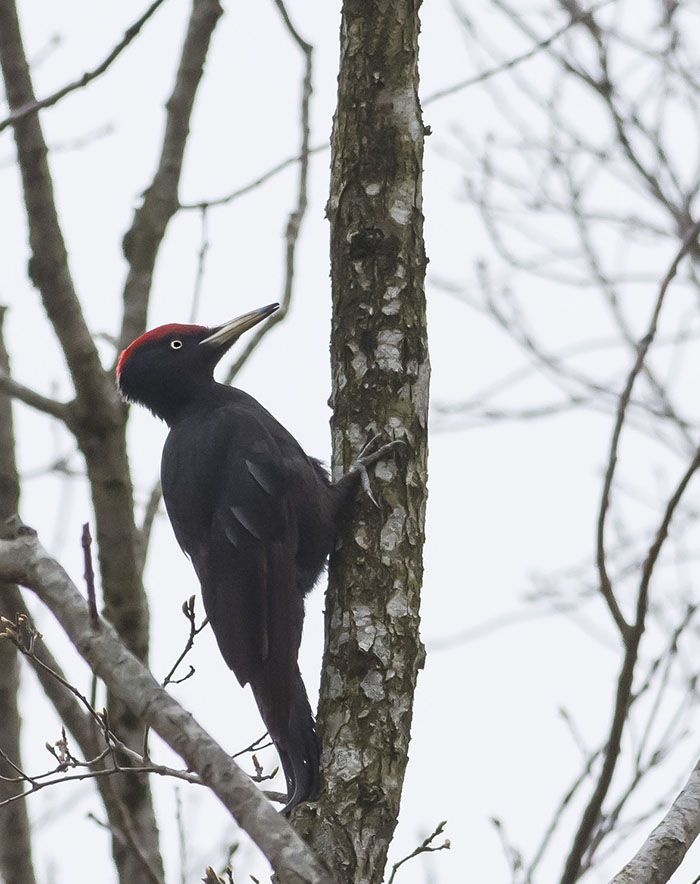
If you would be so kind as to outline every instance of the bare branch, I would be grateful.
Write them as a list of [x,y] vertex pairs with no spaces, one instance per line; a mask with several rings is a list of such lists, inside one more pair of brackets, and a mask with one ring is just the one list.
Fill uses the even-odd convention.
[[[512,57],[500,64],[450,86],[439,90],[422,99],[423,107],[475,85],[511,69],[535,56],[544,49],[548,47],[575,25],[580,23],[584,14],[583,12],[574,12],[567,22],[547,37],[534,42],[530,48],[521,54]],[[593,7],[597,9],[610,4],[611,0],[604,0]]]
[[[181,663],[193,647],[195,637],[209,624],[209,620],[206,616],[198,627],[196,623],[195,606],[195,596],[191,596],[182,606],[182,611],[189,623],[189,634],[184,648],[161,683],[164,688],[174,681],[173,677]],[[186,678],[191,676],[195,671],[190,666],[190,671]],[[179,683],[185,679],[180,679],[175,683]]]
[[193,0],[191,14],[173,91],[167,103],[166,125],[158,168],[152,182],[145,192],[143,202],[135,214],[132,224],[123,241],[123,252],[130,266],[123,294],[124,310],[118,350],[122,350],[145,330],[149,297],[156,258],[169,221],[178,208],[178,189],[194,100],[200,82],[212,35],[222,11],[219,0]]
[[[567,55],[556,51],[550,44],[545,48],[563,69],[578,78],[600,97],[607,109],[616,133],[618,143],[629,163],[636,171],[655,200],[668,211],[680,236],[685,236],[692,222],[688,210],[688,205],[683,205],[681,200],[672,198],[666,193],[656,172],[646,165],[634,147],[627,132],[627,124],[641,132],[668,169],[668,164],[664,155],[659,156],[657,143],[644,128],[636,114],[632,113],[626,118],[616,103],[618,97],[608,68],[606,47],[602,30],[596,21],[592,10],[583,9],[575,0],[559,0],[561,6],[572,15],[576,16],[588,30],[596,46],[600,71],[598,76],[592,75],[581,66],[577,66]],[[491,0],[531,39],[536,39],[536,35],[520,15],[504,0]],[[695,252],[696,245],[692,243],[690,248]]]
[[[85,714],[71,691],[66,688],[67,681],[58,662],[46,646],[41,637],[37,637],[34,642],[33,655],[28,659],[47,697],[79,746],[85,757],[95,756],[97,752],[98,731],[89,715]],[[12,593],[6,591],[3,600],[3,608],[0,613],[9,619],[23,616],[30,620],[29,612],[19,591],[14,586]]]
[[[0,808],[24,799],[46,788],[67,783],[72,781],[101,780],[126,773],[133,774],[153,774],[180,779],[192,784],[202,785],[201,777],[186,770],[179,770],[149,763],[141,765],[135,765],[127,768],[115,767],[83,771],[79,773],[55,775],[57,770],[33,776],[21,772],[14,778],[0,777],[0,780],[7,782],[29,782],[30,786],[27,790],[11,797],[0,801]],[[76,765],[92,765],[102,760],[103,753],[95,759],[85,762],[77,762]],[[4,754],[0,749],[0,756]]]
[[[4,773],[16,763],[21,765],[21,752],[22,722],[19,705],[21,671],[17,652],[10,644],[0,642],[0,746],[6,759],[6,765],[0,764],[0,775]],[[16,811],[0,811],[0,878],[12,884],[36,884],[33,865],[31,828],[26,808],[22,807]],[[0,396],[0,522],[18,510],[20,486],[15,453],[15,438],[12,403],[8,396]],[[10,363],[4,337],[5,308],[0,306],[0,372],[10,374]],[[0,582],[0,611],[19,592],[15,584]],[[22,782],[14,784],[0,783],[0,799],[24,795],[24,786]]]
[[445,849],[450,849],[451,845],[450,840],[446,839],[443,843],[437,846],[432,845],[433,840],[444,831],[447,821],[442,821],[437,826],[431,835],[428,836],[416,849],[393,865],[387,884],[393,884],[397,872],[402,865],[411,859],[421,854],[429,852],[436,852]]
[[268,738],[267,732],[246,747],[233,754],[232,758],[240,757],[241,755],[255,751],[259,751],[274,745],[274,744],[270,739],[267,743],[263,742]]
[[662,820],[653,830],[637,853],[612,880],[610,884],[666,884],[681,863],[686,853],[700,832],[700,762],[697,763],[685,785]]
[[40,110],[54,105],[65,96],[72,92],[84,87],[105,72],[139,33],[143,26],[165,0],[155,0],[140,18],[127,29],[122,39],[99,65],[93,69],[84,73],[81,77],[65,86],[43,99],[30,102],[15,109],[10,115],[0,122],[0,132],[31,114],[36,113]]
[[[249,183],[240,187],[223,197],[199,201],[195,203],[180,203],[180,210],[206,209],[225,205],[253,191],[289,167],[302,162],[304,156],[300,154],[285,159]],[[330,145],[325,143],[308,149],[308,157],[330,149]]]
[[162,492],[160,480],[157,480],[152,489],[147,502],[138,536],[139,546],[139,559],[138,564],[140,576],[143,576],[153,525],[159,509],[162,498]]
[[580,774],[576,778],[558,804],[531,862],[528,867],[525,879],[526,884],[530,884],[534,879],[534,874],[544,855],[560,823],[565,812],[583,784],[590,776],[594,764],[600,756],[602,750],[597,750],[589,755]]
[[202,287],[204,276],[206,255],[209,248],[207,214],[208,206],[201,206],[201,235],[200,248],[198,253],[197,270],[189,322],[194,324],[198,315]]
[[[123,315],[117,352],[144,331],[155,262],[170,219],[177,208],[177,195],[193,107],[213,33],[222,12],[219,0],[192,0],[189,20],[172,91],[166,107],[165,129],[157,171],[123,240],[123,250],[129,266],[123,293]],[[146,658],[148,646],[148,609],[141,578],[145,547],[140,545],[133,519],[133,502],[123,429],[126,415],[120,402],[120,435],[113,445],[115,466],[121,467],[108,486],[104,479],[105,442],[100,438],[82,446],[94,454],[90,478],[94,498],[106,618],[120,630],[129,648],[142,659]],[[138,782],[126,777],[115,782],[117,797],[128,809],[142,849],[150,856],[149,868],[155,868],[158,862],[158,833],[148,788],[140,788]],[[133,717],[125,705],[115,702],[114,695],[108,694],[108,703],[118,736],[131,747],[144,745],[144,724]],[[123,518],[121,545],[116,545],[114,536],[104,537],[112,529],[116,515]],[[125,819],[115,826],[125,830],[129,822]],[[111,390],[115,392],[112,376],[108,376]],[[101,494],[97,500],[96,486]],[[120,588],[118,581],[128,585]]]
[[312,62],[313,46],[302,39],[292,23],[282,0],[274,0],[288,30],[304,56],[305,63],[300,110],[301,141],[299,155],[300,159],[296,206],[289,217],[286,232],[286,258],[284,287],[279,309],[268,321],[258,327],[254,334],[247,339],[245,346],[227,373],[226,383],[230,384],[261,341],[275,325],[283,320],[287,314],[292,300],[295,265],[296,246],[302,222],[307,206],[307,185],[310,151],[310,100],[312,92]]
[[647,353],[654,339],[665,295],[682,259],[695,244],[700,228],[700,222],[695,222],[663,279],[646,334],[639,343],[635,361],[622,394],[612,438],[598,522],[597,561],[601,585],[600,589],[619,628],[624,642],[625,654],[618,681],[613,715],[602,768],[592,795],[584,811],[566,862],[561,884],[573,884],[578,879],[584,854],[590,845],[591,835],[598,820],[603,802],[610,786],[620,752],[622,735],[627,719],[639,646],[644,631],[648,604],[649,585],[655,564],[667,535],[670,522],[683,493],[700,463],[700,448],[696,453],[667,505],[664,515],[643,567],[638,591],[635,621],[631,625],[624,620],[614,595],[605,560],[604,532],[613,478],[617,462],[617,452],[626,411],[635,381],[642,368]]
[[112,627],[104,621],[98,633],[92,628],[88,606],[66,573],[42,548],[33,532],[25,528],[15,540],[0,540],[0,579],[16,581],[33,589],[56,617],[78,650],[111,691],[172,748],[214,793],[265,854],[283,883],[298,884],[299,879],[317,884],[332,884],[333,879],[310,850],[229,757],[177,702],[161,688],[150,673],[126,648]]
[[0,370],[0,391],[17,399],[30,407],[66,422],[69,418],[70,410],[69,405],[44,396],[17,382]]
[[[103,370],[96,347],[85,322],[71,276],[66,249],[56,210],[52,181],[47,161],[47,149],[38,117],[29,114],[13,127],[22,178],[32,256],[29,267],[31,279],[40,291],[45,308],[62,346],[81,407],[95,423],[113,423],[121,408],[113,383]],[[9,106],[14,111],[33,103],[35,98],[28,65],[24,51],[14,0],[0,0],[0,58]]]
[[619,444],[627,410],[635,382],[643,366],[648,351],[655,337],[659,318],[667,290],[678,269],[679,264],[691,248],[695,245],[700,229],[700,221],[693,224],[663,279],[646,334],[638,344],[636,358],[620,397],[617,415],[613,431],[598,518],[596,556],[600,579],[600,590],[625,641],[629,639],[631,628],[625,619],[618,605],[607,570],[605,548],[605,527],[610,501],[613,480],[617,464]]
[[97,609],[95,585],[95,576],[92,562],[91,547],[92,540],[89,528],[89,523],[83,524],[82,539],[82,545],[84,557],[84,578],[86,582],[89,609],[92,623],[94,628],[99,628],[100,624],[99,614]]

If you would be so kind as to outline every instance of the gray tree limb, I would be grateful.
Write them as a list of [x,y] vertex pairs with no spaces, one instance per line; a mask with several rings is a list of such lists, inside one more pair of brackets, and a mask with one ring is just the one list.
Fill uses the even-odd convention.
[[145,666],[129,651],[110,624],[100,619],[98,629],[93,625],[87,603],[60,565],[46,553],[32,530],[22,526],[8,539],[0,539],[0,580],[13,581],[32,589],[55,616],[78,651],[115,696],[164,740],[207,785],[266,856],[282,884],[333,884],[334,880],[318,859],[228,755],[196,721],[157,682]]
[[685,785],[662,820],[653,830],[637,853],[612,880],[610,884],[666,884],[679,866],[688,850],[700,832],[700,762],[697,763]]

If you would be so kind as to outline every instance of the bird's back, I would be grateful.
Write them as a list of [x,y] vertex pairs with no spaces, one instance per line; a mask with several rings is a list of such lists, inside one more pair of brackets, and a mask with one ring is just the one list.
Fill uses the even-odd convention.
[[278,305],[268,305],[215,328],[170,323],[147,332],[122,351],[117,368],[118,387],[126,399],[143,405],[171,426],[163,453],[161,474],[164,500],[179,544],[192,560],[201,585],[204,604],[223,657],[242,684],[250,683],[263,719],[278,750],[287,782],[288,810],[315,795],[318,784],[320,751],[312,713],[297,663],[303,620],[303,596],[315,582],[330,548],[335,528],[337,492],[318,463],[307,457],[292,436],[251,396],[213,381],[213,368],[240,334],[274,312]]
[[[302,596],[318,574],[329,548],[325,536],[313,538],[316,523],[320,524],[332,493],[328,482],[290,434],[255,400],[241,391],[222,386],[217,403],[205,403],[185,414],[173,425],[163,450],[162,477],[164,499],[178,542],[192,559],[203,588],[205,604],[225,659],[243,684],[270,655],[296,658],[303,608]],[[317,561],[317,574],[311,574],[311,560]],[[324,546],[308,554],[306,547]]]

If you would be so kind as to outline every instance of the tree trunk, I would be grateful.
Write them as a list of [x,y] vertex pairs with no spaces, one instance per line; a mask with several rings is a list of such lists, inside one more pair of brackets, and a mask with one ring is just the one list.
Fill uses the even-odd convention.
[[[23,799],[0,808],[0,879],[7,884],[36,884],[32,861],[31,838],[26,803]],[[9,640],[0,640],[0,748],[17,767],[22,768],[20,745],[21,721],[17,703],[20,675],[18,652]],[[19,500],[19,481],[15,462],[13,425],[11,401],[9,396],[0,395],[0,523],[17,512]],[[4,344],[3,331],[4,307],[0,307],[0,371],[9,374],[9,364]],[[0,802],[22,792],[22,785],[0,782]],[[7,611],[6,598],[15,588],[0,582],[0,612]],[[13,778],[17,774],[8,763],[0,758],[0,775]]]
[[331,561],[326,609],[326,638],[318,721],[323,747],[324,790],[315,811],[303,811],[297,823],[343,882],[381,882],[398,815],[409,744],[414,688],[424,652],[418,635],[426,495],[429,374],[424,287],[426,261],[422,233],[422,164],[424,131],[418,99],[418,3],[407,0],[346,1],[343,6],[338,107],[334,123],[330,202],[333,317],[332,337],[334,474],[344,473],[373,433],[405,441],[405,448],[377,466],[371,481],[378,508],[364,495],[346,525]]
[[[31,252],[29,271],[64,351],[77,396],[71,405],[69,423],[86,458],[95,513],[105,610],[127,645],[144,661],[148,651],[148,607],[138,567],[138,542],[133,517],[133,502],[125,442],[126,409],[117,396],[112,377],[102,367],[96,347],[82,314],[68,264],[68,258],[56,210],[46,145],[37,114],[31,114],[15,123],[14,134],[26,205]],[[154,877],[163,878],[163,867],[149,784],[146,777],[126,774],[111,785],[120,820],[110,819],[114,855],[122,884],[152,884]],[[33,103],[35,97],[14,0],[0,0],[0,61],[11,111]],[[136,749],[142,748],[143,728],[122,704],[110,704],[111,725],[124,742]]]

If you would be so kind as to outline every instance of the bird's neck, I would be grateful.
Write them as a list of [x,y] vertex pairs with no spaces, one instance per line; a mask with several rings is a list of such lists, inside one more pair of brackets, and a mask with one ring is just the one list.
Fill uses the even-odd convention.
[[210,382],[198,385],[193,391],[176,390],[171,396],[161,399],[158,406],[160,413],[153,411],[171,427],[185,420],[209,413],[215,408],[228,404],[233,396],[240,391],[226,385],[218,383],[212,378]]

